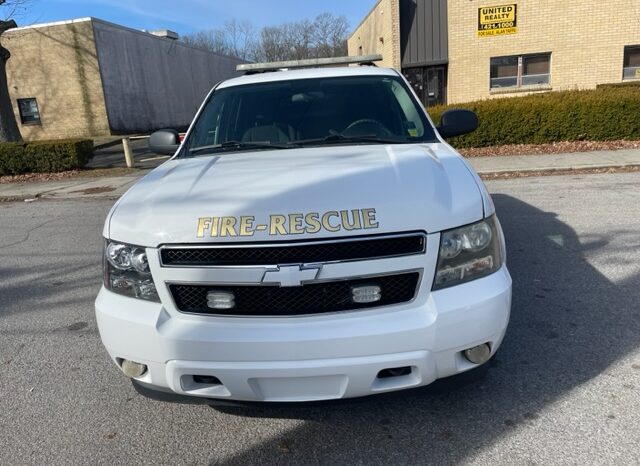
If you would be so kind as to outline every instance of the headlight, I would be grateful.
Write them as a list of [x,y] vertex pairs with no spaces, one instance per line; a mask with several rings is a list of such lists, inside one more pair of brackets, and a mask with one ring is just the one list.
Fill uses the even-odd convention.
[[497,271],[502,266],[502,252],[501,235],[495,215],[477,223],[463,227],[443,232],[441,236],[438,263],[432,289],[437,290],[457,285],[489,275]]
[[156,302],[160,302],[155,285],[153,281],[148,263],[146,252],[144,248],[110,241],[105,241],[103,265],[104,277],[104,286],[111,291],[122,295]]

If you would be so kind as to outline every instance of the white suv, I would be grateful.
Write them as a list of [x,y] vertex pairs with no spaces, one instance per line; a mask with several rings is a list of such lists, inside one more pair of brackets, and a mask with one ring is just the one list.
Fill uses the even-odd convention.
[[105,223],[104,283],[95,305],[101,339],[116,365],[142,389],[213,399],[278,402],[309,401],[356,397],[416,387],[481,366],[495,354],[506,331],[511,305],[511,279],[506,266],[503,235],[490,197],[476,173],[442,138],[472,131],[477,125],[476,115],[463,109],[447,112],[436,130],[406,81],[396,70],[364,66],[290,70],[250,74],[219,83],[205,100],[181,145],[175,131],[164,130],[153,134],[150,143],[157,152],[172,152],[172,158],[136,183],[113,207]]

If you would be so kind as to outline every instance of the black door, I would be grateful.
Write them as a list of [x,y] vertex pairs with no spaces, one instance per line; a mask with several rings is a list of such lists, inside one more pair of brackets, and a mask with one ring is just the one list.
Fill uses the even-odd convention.
[[446,104],[446,64],[440,66],[407,68],[403,69],[403,73],[418,96],[420,100],[425,107]]

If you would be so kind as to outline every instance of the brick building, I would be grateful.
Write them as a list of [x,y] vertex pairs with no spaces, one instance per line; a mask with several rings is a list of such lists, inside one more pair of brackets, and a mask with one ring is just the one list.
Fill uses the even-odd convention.
[[426,105],[458,103],[500,96],[514,96],[529,93],[568,89],[588,89],[602,83],[615,83],[640,79],[640,0],[581,1],[549,0],[490,1],[484,0],[379,0],[347,41],[350,55],[381,53],[384,58],[382,64],[401,70]]
[[93,18],[37,25],[9,30],[2,37],[2,43],[12,54],[7,63],[7,76],[10,94],[20,131],[25,140],[57,139],[152,131],[163,127],[178,128],[188,125],[206,95],[216,82],[236,75],[235,67],[241,60],[188,46],[176,40],[177,35],[168,31],[149,33],[128,28]]

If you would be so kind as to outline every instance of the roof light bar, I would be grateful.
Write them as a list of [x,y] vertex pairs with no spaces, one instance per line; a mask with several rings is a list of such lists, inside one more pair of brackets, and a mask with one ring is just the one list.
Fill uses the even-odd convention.
[[300,68],[309,68],[325,66],[357,64],[367,64],[378,61],[383,59],[382,55],[367,55],[363,56],[351,56],[298,60],[263,63],[249,63],[237,65],[236,70],[249,72],[270,71]]

